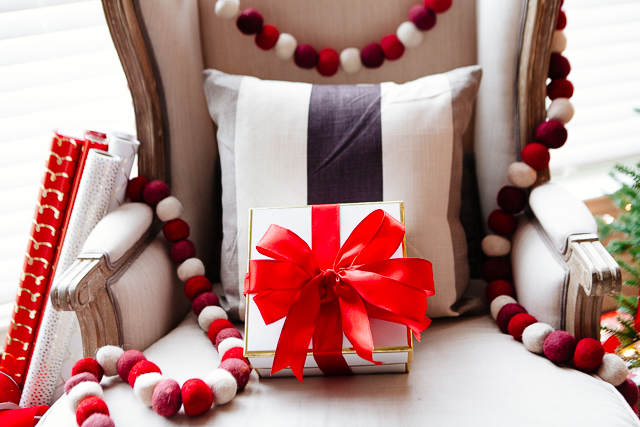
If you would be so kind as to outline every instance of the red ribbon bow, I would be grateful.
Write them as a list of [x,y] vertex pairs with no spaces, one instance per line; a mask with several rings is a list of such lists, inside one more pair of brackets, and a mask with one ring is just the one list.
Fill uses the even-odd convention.
[[313,337],[313,354],[319,368],[326,374],[345,374],[351,372],[342,355],[342,339],[343,331],[359,357],[376,364],[382,363],[373,361],[374,344],[371,333],[369,318],[376,318],[408,326],[419,341],[421,332],[429,326],[430,320],[425,315],[428,297],[434,294],[432,267],[430,262],[419,258],[405,258],[389,259],[404,240],[405,226],[380,209],[371,213],[355,228],[341,248],[339,244],[339,205],[318,205],[312,207],[312,250],[301,238],[288,229],[272,224],[257,246],[257,251],[273,260],[251,260],[245,282],[245,293],[256,293],[254,299],[267,325],[287,316],[277,346],[271,374],[289,366],[296,377],[302,382],[303,370],[310,342]]

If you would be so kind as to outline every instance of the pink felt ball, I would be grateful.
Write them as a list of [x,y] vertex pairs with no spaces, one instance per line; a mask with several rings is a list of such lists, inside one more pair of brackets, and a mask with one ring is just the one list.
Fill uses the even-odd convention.
[[204,292],[196,297],[193,301],[192,310],[197,317],[205,307],[210,306],[220,306],[220,302],[218,297],[215,293],[211,292]]
[[228,359],[237,359],[242,361],[248,365],[250,365],[249,364],[248,360],[244,357],[243,352],[244,354],[244,349],[241,347],[233,347],[225,352],[221,359],[221,363],[227,360]]
[[234,328],[234,326],[229,320],[225,319],[216,319],[210,326],[208,332],[208,337],[212,343],[212,344],[216,345],[216,341],[218,333],[224,329],[230,328]]
[[256,34],[255,43],[259,48],[264,50],[268,50],[272,49],[275,45],[279,37],[279,32],[275,26],[269,25],[264,25],[260,31],[260,32]]
[[521,157],[524,163],[525,163],[535,170],[538,171],[545,169],[548,167],[550,159],[550,154],[547,146],[539,143],[533,142],[526,145],[521,152]]
[[95,413],[88,417],[84,422],[81,427],[115,427],[115,424],[111,418],[107,415],[100,413]]
[[437,13],[442,13],[446,11],[450,8],[452,4],[452,0],[424,0],[424,5],[428,8],[432,10]]
[[318,53],[312,46],[304,44],[300,44],[296,49],[294,55],[294,61],[297,66],[304,69],[310,69],[315,67],[318,61]]
[[499,296],[504,295],[510,296],[515,298],[515,293],[512,284],[506,280],[499,279],[490,282],[487,286],[485,291],[487,299],[490,303]]
[[78,425],[82,426],[85,421],[92,415],[97,413],[107,415],[108,417],[109,413],[106,403],[99,397],[91,396],[81,401],[76,410],[76,420]]
[[505,304],[499,312],[496,318],[496,321],[501,332],[507,334],[508,330],[509,323],[515,315],[523,313],[527,313],[525,308],[519,304],[515,304]]
[[568,362],[573,356],[576,345],[575,339],[572,335],[565,331],[553,331],[545,340],[543,346],[543,350],[546,357],[553,362],[559,364]]
[[511,265],[509,261],[506,257],[491,257],[486,259],[482,266],[481,271],[481,278],[487,282],[491,282],[500,279],[509,280],[511,277]]
[[133,202],[139,202],[143,200],[143,191],[145,187],[149,182],[149,180],[142,176],[138,176],[131,179],[128,183],[126,192],[129,199]]
[[527,195],[522,189],[512,186],[504,186],[499,192],[497,198],[498,205],[506,212],[513,214],[519,213],[525,208],[527,201]]
[[189,379],[183,385],[181,391],[181,396],[185,412],[187,416],[194,417],[202,414],[209,410],[213,403],[213,395],[211,390],[204,381],[197,379]]
[[141,375],[154,372],[158,373],[162,373],[159,367],[155,364],[147,360],[141,360],[132,367],[128,376],[127,380],[130,386],[133,387],[137,378]]
[[547,86],[547,96],[552,100],[559,98],[571,98],[574,92],[574,88],[571,82],[564,78],[552,80]]
[[262,28],[263,24],[263,18],[261,14],[255,9],[251,8],[247,8],[239,15],[237,19],[236,24],[238,28],[243,34],[248,35],[255,34],[259,33]]
[[224,339],[229,338],[237,338],[242,339],[242,335],[241,334],[235,327],[230,327],[232,328],[226,328],[222,330],[217,334],[215,346],[218,347],[218,346]]
[[639,391],[638,386],[634,383],[632,379],[626,378],[624,382],[620,385],[615,388],[621,393],[621,394],[630,406],[634,407],[638,403],[639,395]]
[[143,198],[145,202],[150,206],[155,207],[160,201],[169,196],[169,188],[165,182],[159,180],[155,180],[150,182],[144,187],[143,194]]
[[340,61],[338,53],[334,49],[326,48],[320,51],[318,55],[318,61],[316,67],[318,71],[322,76],[329,77],[335,75],[337,72],[339,67]]
[[418,4],[411,7],[408,13],[409,20],[419,29],[425,31],[429,30],[435,26],[436,22],[436,15],[434,11],[430,9],[423,5]]
[[567,20],[566,15],[564,11],[560,10],[557,18],[556,29],[557,30],[562,30],[566,27],[567,23]]
[[241,360],[233,358],[234,359],[228,359],[222,362],[219,366],[219,368],[228,371],[235,379],[238,385],[237,390],[239,392],[243,391],[247,384],[250,376],[251,370],[249,366]]
[[403,54],[405,50],[404,46],[395,34],[390,34],[382,38],[380,45],[383,52],[385,58],[391,60],[395,60],[400,58]]
[[185,294],[189,300],[194,301],[197,296],[206,292],[211,292],[212,288],[212,284],[210,280],[204,276],[196,276],[189,279],[185,284],[184,290]]
[[364,66],[368,68],[378,68],[383,64],[384,60],[384,53],[381,47],[378,43],[371,43],[363,48],[361,52],[361,61]]
[[554,120],[548,120],[548,121],[541,123],[536,130],[536,137],[538,140],[549,148],[554,149],[562,147],[566,142],[568,135],[567,130],[561,122]]
[[571,68],[569,61],[565,57],[558,53],[552,53],[550,59],[549,66],[549,70],[548,77],[552,79],[558,79],[565,78],[570,74]]
[[153,392],[152,403],[153,410],[159,415],[166,417],[170,417],[174,415],[179,411],[182,404],[181,390],[179,385],[174,379],[165,379],[157,384]]
[[527,313],[519,313],[512,317],[508,324],[508,331],[511,336],[516,340],[522,342],[522,335],[525,329],[529,326],[537,322],[536,318]]
[[181,263],[187,259],[192,258],[196,256],[196,250],[195,246],[193,242],[187,239],[173,243],[170,249],[170,257],[173,262],[177,263]]
[[128,377],[130,372],[134,365],[143,360],[147,360],[143,353],[138,350],[126,350],[119,358],[117,362],[117,370],[118,374],[123,381],[128,381]]
[[98,380],[100,382],[104,374],[103,368],[100,365],[95,359],[91,358],[84,358],[79,360],[73,365],[71,373],[72,376],[85,372],[88,372],[94,375]]
[[496,209],[490,213],[487,221],[487,225],[490,230],[498,234],[507,236],[512,234],[515,232],[517,225],[517,219],[511,214],[499,209]]
[[577,343],[573,357],[573,363],[576,369],[586,372],[595,372],[601,363],[604,355],[604,349],[600,341],[592,338],[583,338]]
[[176,242],[180,240],[183,240],[188,238],[190,234],[190,229],[188,223],[179,218],[166,222],[162,229],[163,234],[166,239],[170,242]]
[[65,394],[68,394],[70,390],[78,384],[82,382],[98,382],[97,378],[94,373],[88,372],[84,372],[74,375],[67,380],[64,385],[64,390]]

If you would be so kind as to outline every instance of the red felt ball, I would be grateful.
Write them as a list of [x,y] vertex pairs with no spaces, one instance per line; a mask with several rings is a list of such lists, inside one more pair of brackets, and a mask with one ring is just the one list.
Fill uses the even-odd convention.
[[318,61],[316,67],[319,73],[323,76],[329,77],[335,75],[337,72],[339,67],[340,61],[338,53],[334,49],[326,48],[320,51],[318,55]]
[[403,54],[405,50],[404,46],[395,34],[390,34],[382,38],[380,45],[386,59],[393,60],[399,59]]
[[280,34],[276,27],[271,25],[264,25],[261,29],[256,35],[255,42],[259,48],[264,50],[268,50],[272,49],[275,45],[278,39]]
[[169,242],[176,242],[180,240],[183,240],[188,238],[190,234],[190,229],[188,224],[182,219],[178,218],[165,223],[162,229],[163,234]]
[[558,364],[565,363],[572,359],[576,345],[575,339],[572,335],[565,331],[553,331],[545,340],[543,346],[543,350],[546,357],[551,361]]
[[107,415],[100,413],[95,413],[88,417],[84,422],[81,427],[115,427],[114,421]]
[[138,350],[127,350],[119,357],[116,365],[118,374],[123,381],[127,381],[131,370],[137,363],[146,359],[143,353]]
[[312,46],[304,44],[300,44],[296,49],[294,55],[294,61],[297,66],[304,69],[310,69],[315,67],[318,61],[318,53]]
[[574,90],[573,84],[568,80],[564,78],[552,80],[547,86],[547,96],[552,100],[559,98],[571,98],[573,94]]
[[91,415],[96,414],[103,414],[108,416],[109,412],[106,403],[99,397],[92,396],[86,398],[80,402],[76,410],[76,420],[78,425],[81,426]]
[[240,332],[234,327],[229,327],[231,328],[226,328],[222,330],[217,334],[215,344],[216,348],[218,347],[221,342],[225,339],[230,338],[237,338],[242,339],[242,336]]
[[173,243],[170,249],[170,257],[172,261],[176,263],[180,263],[189,258],[192,258],[196,256],[196,251],[194,243],[187,239]]
[[243,34],[247,35],[256,34],[260,32],[262,28],[263,24],[263,18],[261,14],[255,9],[251,8],[247,8],[238,16],[236,24],[238,28]]
[[571,71],[571,67],[569,61],[565,57],[558,53],[552,53],[550,58],[549,67],[549,72],[548,77],[552,79],[557,79],[566,78]]
[[162,373],[159,367],[153,363],[147,360],[142,360],[135,364],[132,368],[129,374],[128,378],[128,382],[131,387],[133,387],[137,378],[141,375],[154,372],[158,373]]
[[193,301],[192,310],[197,317],[205,307],[210,306],[220,306],[220,302],[218,297],[215,293],[211,292],[204,292],[196,297]]
[[79,360],[73,365],[71,373],[72,376],[85,372],[88,372],[94,375],[98,380],[100,382],[104,374],[103,368],[100,365],[95,359],[91,358],[84,358]]
[[371,43],[363,48],[361,52],[361,61],[364,66],[368,68],[376,68],[380,67],[383,63],[385,58],[384,53],[381,47],[378,43]]
[[496,321],[501,332],[507,334],[508,330],[509,323],[515,315],[523,313],[527,313],[525,308],[519,304],[514,303],[504,305],[500,310],[496,318]]
[[635,407],[638,402],[639,396],[639,391],[638,386],[634,383],[632,379],[626,378],[624,382],[620,385],[615,388],[621,393],[621,394],[630,406]]
[[536,318],[527,313],[520,313],[512,317],[508,324],[508,331],[511,336],[516,340],[522,342],[522,335],[525,329],[529,326],[537,322]]
[[493,257],[487,259],[483,264],[481,270],[481,278],[487,282],[490,282],[501,279],[505,280],[509,280],[511,277],[511,265],[509,261],[506,257]]
[[247,384],[249,380],[251,369],[248,365],[239,359],[232,358],[224,361],[219,365],[219,368],[228,371],[235,379],[237,383],[237,391],[239,392],[243,391]]
[[65,382],[64,387],[64,391],[67,395],[71,389],[77,385],[82,382],[94,382],[98,383],[98,380],[94,373],[88,372],[83,372],[72,376]]
[[198,296],[206,292],[211,292],[212,288],[212,283],[207,277],[203,276],[196,276],[189,279],[185,284],[184,292],[188,299],[192,301]]
[[566,27],[567,21],[566,15],[564,11],[560,10],[557,18],[556,29],[557,30],[562,30]]
[[573,363],[576,369],[586,372],[594,372],[601,364],[604,354],[604,349],[600,341],[592,338],[583,338],[577,343],[573,357]]
[[181,390],[179,385],[174,379],[165,379],[157,384],[154,390],[152,398],[152,406],[154,411],[159,415],[166,417],[170,417],[178,413],[182,404]]
[[506,295],[515,298],[515,293],[512,285],[508,280],[499,279],[490,282],[487,286],[485,291],[487,299],[490,303],[499,296]]
[[446,11],[450,8],[452,4],[452,0],[424,0],[424,5],[428,8],[432,10],[437,13],[442,13]]
[[194,417],[202,414],[208,411],[211,407],[213,403],[213,394],[211,390],[204,381],[197,379],[190,379],[184,383],[181,389],[181,396],[185,412],[187,416]]
[[133,202],[139,202],[143,200],[143,191],[145,187],[149,182],[149,180],[142,176],[138,176],[131,179],[128,183],[126,192],[129,199]]
[[550,154],[548,148],[544,144],[533,142],[526,145],[521,152],[521,157],[524,162],[535,170],[538,171],[545,169],[548,167],[550,159]]
[[249,365],[249,361],[245,358],[243,354],[244,350],[242,347],[234,347],[226,351],[222,357],[221,362],[223,362],[229,359],[237,359]]
[[527,201],[527,196],[523,189],[512,186],[504,186],[499,192],[497,198],[498,205],[506,212],[514,214],[521,212],[525,208]]
[[436,15],[434,11],[430,9],[423,5],[418,4],[412,7],[411,8],[408,13],[409,20],[419,29],[423,31],[429,30],[435,26],[436,22]]
[[155,207],[160,201],[169,196],[170,193],[167,184],[159,180],[155,180],[150,182],[144,187],[143,194],[143,198],[145,202],[150,206]]
[[492,231],[498,234],[507,236],[513,234],[516,229],[517,225],[517,220],[514,215],[511,214],[499,209],[496,209],[490,213],[487,222],[488,228]]
[[543,144],[552,149],[561,148],[565,143],[568,136],[567,130],[561,122],[554,120],[548,120],[548,121],[541,123],[536,130],[536,138]]
[[218,333],[224,329],[229,328],[234,328],[234,326],[231,322],[226,319],[216,319],[210,326],[208,332],[208,337],[215,346]]

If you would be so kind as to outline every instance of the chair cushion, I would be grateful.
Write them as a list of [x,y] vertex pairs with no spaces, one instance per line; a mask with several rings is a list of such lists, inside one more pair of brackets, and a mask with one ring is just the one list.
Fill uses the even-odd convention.
[[377,85],[326,85],[262,80],[252,77],[230,75],[214,70],[204,71],[204,86],[210,113],[218,128],[217,137],[221,163],[223,195],[223,237],[221,263],[221,279],[231,314],[243,319],[244,313],[243,285],[247,262],[248,208],[298,206],[312,204],[394,201],[404,201],[408,256],[424,258],[433,262],[436,295],[430,300],[427,316],[432,317],[459,315],[452,307],[468,286],[469,274],[465,236],[459,219],[462,171],[462,135],[468,124],[481,75],[480,67],[474,66],[426,77],[400,85],[388,82]]
[[[106,403],[117,426],[170,426],[174,425],[249,426],[320,426],[425,425],[558,426],[579,425],[608,426],[639,426],[638,418],[614,387],[596,377],[568,368],[561,368],[544,358],[530,353],[510,336],[501,334],[489,315],[451,319],[437,319],[423,335],[422,343],[415,342],[414,357],[409,374],[389,374],[342,377],[308,377],[301,384],[294,378],[260,379],[253,372],[248,387],[229,404],[208,412],[199,418],[189,421],[182,411],[171,419],[164,419],[138,401],[129,386],[119,380],[103,379]],[[198,325],[194,315],[190,314],[177,328],[144,352],[148,358],[159,366],[165,375],[182,383],[191,378],[202,378],[218,365],[220,357]],[[75,425],[74,415],[65,395],[52,408],[40,425],[47,426]]]

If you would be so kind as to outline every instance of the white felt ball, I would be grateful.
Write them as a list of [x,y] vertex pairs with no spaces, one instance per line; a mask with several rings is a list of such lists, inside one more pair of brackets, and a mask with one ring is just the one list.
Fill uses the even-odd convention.
[[223,369],[216,369],[209,374],[203,381],[211,388],[214,398],[215,405],[223,405],[231,401],[235,397],[237,390],[237,382],[231,373]]
[[152,405],[152,400],[154,391],[158,383],[159,383],[165,379],[160,373],[154,372],[141,375],[135,380],[134,387],[134,393],[143,404],[149,407],[153,406]]
[[278,58],[282,60],[287,60],[291,58],[294,54],[297,47],[297,41],[291,34],[285,33],[279,34],[279,36],[275,46],[275,51]]
[[624,361],[618,356],[614,354],[608,353],[604,355],[601,365],[595,373],[603,380],[617,387],[625,381],[628,373],[628,369]]
[[528,326],[523,332],[522,337],[522,341],[526,349],[533,353],[542,354],[543,350],[544,341],[554,330],[549,324],[538,322]]
[[505,295],[500,295],[494,299],[491,303],[490,308],[491,314],[494,320],[496,319],[499,312],[504,306],[508,304],[517,303],[515,299],[509,296]]
[[357,73],[362,67],[360,52],[358,48],[351,47],[343,50],[340,54],[340,62],[343,69],[346,73],[351,74]]
[[210,326],[215,320],[222,319],[228,319],[226,312],[222,308],[218,306],[208,306],[203,309],[198,317],[199,324],[204,331],[208,332]]
[[72,388],[69,392],[67,396],[71,408],[74,413],[81,401],[88,397],[93,396],[103,398],[103,389],[98,383],[90,381],[86,381],[78,384]]
[[482,244],[482,250],[487,256],[494,257],[504,256],[510,253],[511,249],[511,242],[507,239],[501,236],[497,235],[488,235],[483,239]]
[[218,352],[221,359],[226,352],[232,348],[237,347],[244,348],[244,341],[241,339],[233,337],[229,337],[221,341],[218,347]]
[[557,98],[552,101],[547,111],[547,115],[549,119],[558,121],[564,124],[568,123],[572,118],[574,114],[574,109],[568,98]]
[[185,282],[192,278],[196,276],[201,276],[205,275],[205,267],[201,260],[197,258],[189,258],[180,265],[177,270],[177,275],[181,281]]
[[508,171],[508,178],[511,183],[516,186],[522,188],[527,188],[534,184],[537,178],[537,172],[527,164],[523,162],[514,162],[509,166]]
[[398,38],[401,42],[406,48],[412,48],[416,47],[422,43],[423,39],[423,33],[410,21],[406,21],[401,23],[397,30],[396,34]]
[[214,11],[217,16],[224,19],[233,19],[238,14],[240,6],[240,0],[218,0],[215,5],[215,9]]
[[117,362],[119,358],[125,351],[121,348],[116,346],[108,345],[97,350],[96,357],[97,361],[103,369],[105,376],[113,376],[118,375],[117,368]]
[[566,37],[563,32],[562,30],[556,30],[553,37],[551,47],[551,51],[556,53],[560,53],[564,51],[566,49],[567,41]]
[[179,200],[173,196],[169,196],[164,199],[157,204],[156,208],[156,212],[158,217],[161,221],[166,222],[176,219],[180,218],[184,212],[183,206]]

